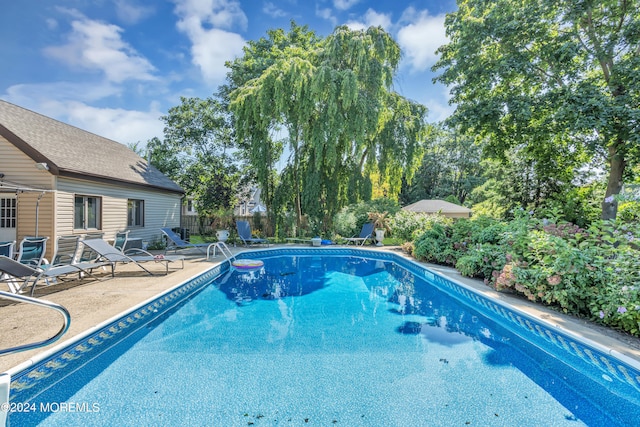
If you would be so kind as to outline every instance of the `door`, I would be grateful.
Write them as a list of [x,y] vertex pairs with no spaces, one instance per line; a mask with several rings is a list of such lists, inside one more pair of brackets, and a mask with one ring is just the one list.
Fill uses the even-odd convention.
[[0,241],[9,241],[16,240],[17,210],[17,200],[16,196],[0,195]]

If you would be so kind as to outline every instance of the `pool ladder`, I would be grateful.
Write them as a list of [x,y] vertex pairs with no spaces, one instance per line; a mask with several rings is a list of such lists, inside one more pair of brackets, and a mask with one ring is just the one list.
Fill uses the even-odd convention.
[[211,244],[207,248],[207,255],[206,259],[209,260],[210,254],[211,249],[213,249],[213,256],[216,257],[216,250],[220,249],[220,251],[224,256],[226,261],[229,261],[230,265],[235,256],[224,242],[219,241]]
[[[37,342],[4,349],[0,349],[0,356],[43,347],[58,340],[61,336],[65,334],[69,327],[71,319],[68,310],[62,306],[48,301],[11,293],[0,291],[0,298],[16,302],[21,302],[51,309],[59,312],[63,317],[63,324],[59,331],[52,337],[42,341]],[[6,409],[9,402],[9,398],[11,377],[8,373],[0,373],[0,427],[5,427],[8,413]]]

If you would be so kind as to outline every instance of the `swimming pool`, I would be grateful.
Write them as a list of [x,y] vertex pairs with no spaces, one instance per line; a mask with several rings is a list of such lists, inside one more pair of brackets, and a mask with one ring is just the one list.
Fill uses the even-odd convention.
[[12,404],[17,411],[10,414],[10,425],[137,425],[141,423],[159,425],[343,425],[347,426],[462,425],[635,425],[640,414],[640,375],[638,369],[522,313],[486,299],[458,283],[396,255],[359,249],[268,249],[240,256],[264,259],[263,269],[241,273],[221,265],[141,306],[27,370],[13,374]]

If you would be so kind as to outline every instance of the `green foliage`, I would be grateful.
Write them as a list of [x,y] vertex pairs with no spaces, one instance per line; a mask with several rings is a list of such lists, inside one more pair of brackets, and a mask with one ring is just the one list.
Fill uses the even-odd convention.
[[150,242],[147,246],[146,250],[164,250],[166,247],[166,242],[160,237],[156,238]]
[[488,278],[492,277],[493,273],[497,271],[501,271],[506,263],[506,257],[503,248],[498,245],[486,243],[484,244],[479,244],[471,248],[464,254],[459,257],[455,264],[456,269],[459,270],[462,275],[477,278]]
[[[640,57],[637,53],[640,42],[640,19],[635,2],[611,0],[580,2],[560,2],[552,0],[497,1],[463,0],[458,2],[458,10],[448,15],[445,22],[450,42],[439,48],[440,59],[433,69],[443,71],[435,80],[450,87],[456,111],[447,124],[485,140],[484,154],[503,162],[516,179],[498,180],[513,186],[512,193],[520,197],[514,205],[536,207],[548,196],[557,195],[559,201],[567,186],[574,182],[581,168],[593,162],[605,164],[608,174],[604,199],[619,193],[628,169],[638,162],[640,134],[636,131],[640,101],[638,85]],[[601,204],[602,218],[615,218],[617,202],[613,199]],[[492,206],[500,206],[499,201],[494,201]],[[498,191],[503,197],[509,193]]]
[[435,215],[401,210],[391,217],[390,226],[393,230],[394,236],[405,241],[414,241],[426,230],[431,228],[434,223],[450,225],[452,220],[441,215]]
[[416,258],[424,261],[445,264],[451,264],[450,260],[448,256],[451,251],[451,242],[447,234],[447,229],[442,225],[438,223],[433,223],[430,228],[424,231],[416,241],[413,253]]
[[355,213],[349,209],[345,208],[338,212],[335,216],[333,222],[334,228],[337,234],[343,236],[351,236],[355,235],[358,227],[358,220]]
[[[402,178],[410,180],[422,154],[424,136],[426,108],[393,93],[390,87],[400,59],[400,48],[388,34],[377,26],[356,32],[343,25],[324,39],[292,22],[290,31],[275,30],[267,32],[269,37],[250,42],[243,57],[230,64],[229,85],[224,89],[236,118],[236,130],[254,168],[270,213],[274,201],[295,208],[299,224],[305,214],[311,222],[327,229],[337,212],[350,201],[367,200],[371,193],[371,184],[385,187],[393,197],[398,194]],[[274,138],[280,128],[285,128],[291,157],[280,160],[281,147],[276,146]],[[272,173],[278,160],[286,161],[283,179],[275,180]],[[291,191],[277,191],[277,185],[286,185]]]
[[151,153],[151,163],[179,184],[194,201],[199,214],[205,217],[212,215],[216,210],[231,208],[235,205],[239,187],[242,183],[241,162],[226,152],[235,146],[235,139],[230,117],[222,100],[211,98],[203,99],[182,97],[180,105],[171,108],[166,116],[161,118],[165,123],[163,140],[155,138],[148,142],[147,148]]
[[[359,235],[362,225],[369,221],[369,212],[387,212],[390,217],[400,211],[400,207],[396,201],[386,198],[379,198],[346,206],[339,211],[333,218],[334,227],[337,233],[342,236],[348,236]],[[389,222],[393,230],[393,223]]]
[[636,335],[640,335],[640,266],[637,261],[640,257],[640,224],[620,221],[596,221],[588,229],[557,219],[560,210],[545,212],[548,216],[542,219],[537,218],[530,212],[519,209],[513,212],[514,219],[506,222],[485,217],[456,221],[450,224],[435,224],[421,234],[414,242],[413,254],[420,260],[453,265],[465,276],[480,278],[500,291],[507,289],[521,294],[533,301],[556,307],[564,312],[586,317]]
[[477,168],[481,158],[482,145],[475,142],[473,137],[461,134],[454,130],[448,130],[439,126],[431,126],[428,131],[427,142],[424,155],[411,183],[404,182],[400,198],[403,204],[409,204],[422,199],[444,199],[456,204],[462,205],[475,187],[483,183],[482,168]]

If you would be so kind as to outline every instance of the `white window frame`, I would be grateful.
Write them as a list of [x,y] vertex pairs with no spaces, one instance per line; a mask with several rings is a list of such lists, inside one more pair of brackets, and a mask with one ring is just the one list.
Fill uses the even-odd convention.
[[142,199],[128,199],[127,206],[127,223],[128,227],[144,227],[145,221],[145,201]]
[[[88,195],[76,194],[74,197],[74,229],[79,230],[100,230],[102,227],[102,197]],[[91,206],[91,201],[94,201],[95,226],[89,226],[90,219],[90,215],[92,211]],[[78,213],[79,199],[82,199],[82,224],[78,224]]]

